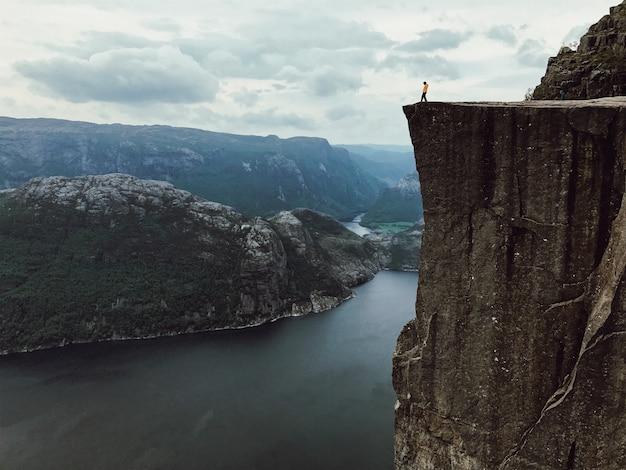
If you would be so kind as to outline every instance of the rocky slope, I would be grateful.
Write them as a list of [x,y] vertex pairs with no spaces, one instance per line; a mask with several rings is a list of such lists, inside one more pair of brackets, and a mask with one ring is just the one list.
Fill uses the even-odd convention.
[[626,264],[626,214],[625,191],[626,133],[626,97],[579,101],[530,101],[519,103],[426,103],[404,106],[422,187],[425,225],[415,319],[407,324],[400,335],[394,356],[393,381],[397,394],[395,443],[396,469],[622,469],[626,467],[626,281],[623,276]]
[[355,163],[356,159],[347,150],[331,146],[325,139],[300,137],[281,139],[275,136],[260,137],[220,133],[196,129],[155,126],[103,125],[52,119],[17,119],[0,116],[0,188],[16,187],[35,177],[91,175],[95,174],[126,173],[145,179],[164,180],[204,198],[234,207],[246,216],[272,216],[280,211],[303,207],[327,213],[336,218],[347,220],[367,210],[385,183]]
[[423,213],[420,186],[418,173],[414,171],[402,177],[394,187],[382,189],[377,198],[369,209],[362,218],[361,224],[368,227],[375,227],[380,224],[403,221],[406,222],[416,223],[422,219]]
[[422,221],[407,229],[397,233],[393,233],[385,230],[373,230],[372,233],[364,235],[364,238],[374,243],[378,252],[382,267],[386,269],[398,271],[418,271],[421,252],[422,235],[424,227]]
[[165,335],[224,328],[234,328],[255,325],[281,317],[328,310],[353,295],[349,287],[370,280],[381,267],[372,244],[351,232],[329,216],[305,209],[282,212],[271,220],[244,217],[232,208],[202,199],[162,181],[142,180],[122,173],[97,176],[36,178],[17,189],[0,192],[0,352],[19,351],[78,342]]
[[609,14],[590,27],[587,33],[582,37],[576,51],[568,47],[562,47],[557,56],[549,59],[546,73],[532,95],[534,100],[557,99],[563,89],[566,99],[589,99],[594,98],[626,95],[626,0],[619,5],[612,7]]

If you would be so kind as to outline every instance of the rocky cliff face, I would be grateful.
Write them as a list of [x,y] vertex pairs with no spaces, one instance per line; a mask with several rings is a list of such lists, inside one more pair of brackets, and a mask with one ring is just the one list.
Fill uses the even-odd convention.
[[432,103],[404,106],[422,186],[425,225],[415,319],[407,324],[400,335],[394,356],[393,381],[397,392],[395,448],[397,469],[626,469],[626,281],[623,277],[626,261],[626,214],[624,165],[626,161],[626,98],[606,98],[587,101],[532,101],[520,103]]
[[589,99],[594,98],[626,95],[626,0],[620,4],[610,9],[610,14],[605,16],[598,22],[590,27],[587,33],[580,39],[580,43],[575,51],[568,47],[562,47],[557,56],[549,59],[545,76],[541,79],[541,84],[534,89],[533,100],[557,99],[562,89],[566,99]]
[[328,310],[353,295],[349,287],[370,280],[381,267],[372,244],[351,232],[329,216],[305,209],[283,212],[270,221],[259,218],[247,219],[230,207],[201,199],[166,182],[145,180],[122,174],[96,176],[36,178],[18,189],[0,192],[0,352],[32,349],[76,342],[161,335],[255,325],[281,317]]

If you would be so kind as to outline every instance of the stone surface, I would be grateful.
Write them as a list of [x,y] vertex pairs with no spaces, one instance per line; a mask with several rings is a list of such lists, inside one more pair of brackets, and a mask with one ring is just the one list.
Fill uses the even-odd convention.
[[374,243],[377,249],[382,267],[385,269],[401,271],[417,271],[419,267],[423,227],[423,223],[421,221],[408,229],[401,232],[395,233],[383,230],[374,230],[370,233],[364,235],[364,238]]
[[422,187],[425,225],[415,317],[400,333],[393,361],[393,381],[398,397],[396,408],[395,459],[396,469],[626,469],[626,284],[622,278],[626,261],[626,217],[624,165],[626,157],[626,98],[607,98],[587,101],[529,101],[517,103],[426,103],[404,106]]
[[578,47],[574,51],[569,47],[562,47],[557,56],[549,58],[546,73],[532,95],[534,99],[542,100],[549,99],[557,99],[563,89],[566,99],[589,99],[594,98],[626,95],[626,0],[619,5],[610,8],[610,14],[606,15],[595,24],[591,26],[586,34],[581,37]]

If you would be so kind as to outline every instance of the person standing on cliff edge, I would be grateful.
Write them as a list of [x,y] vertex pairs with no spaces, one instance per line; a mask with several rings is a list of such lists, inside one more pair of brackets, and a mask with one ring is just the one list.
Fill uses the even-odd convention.
[[423,83],[423,88],[420,102],[424,101],[426,102],[428,101],[426,97],[428,89],[428,84],[425,80]]

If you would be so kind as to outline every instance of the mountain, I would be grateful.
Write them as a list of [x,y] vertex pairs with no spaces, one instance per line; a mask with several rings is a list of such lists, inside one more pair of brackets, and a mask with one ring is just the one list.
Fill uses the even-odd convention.
[[569,47],[562,47],[557,56],[549,58],[546,73],[532,93],[532,98],[536,100],[556,99],[563,90],[565,99],[590,99],[594,98],[626,95],[626,1],[609,9],[610,13],[589,28],[586,34],[581,37],[578,47],[574,50]]
[[424,226],[421,190],[418,173],[414,171],[400,179],[395,187],[382,189],[377,199],[363,216],[360,223],[371,229],[372,233],[364,237],[376,244],[383,266],[388,269],[397,270],[417,270],[419,266],[422,238]]
[[415,171],[415,163],[412,147],[408,146],[394,145],[376,145],[372,144],[364,145],[342,145],[336,146],[345,149],[349,151],[352,158],[361,168],[385,182],[386,186],[391,187],[395,186],[400,179],[407,174]]
[[125,338],[138,338],[255,325],[282,317],[326,310],[353,296],[350,287],[371,279],[381,267],[374,246],[327,215],[306,209],[284,210],[271,219],[247,218],[230,207],[204,200],[163,181],[143,180],[123,173],[94,176],[35,178],[17,189],[0,191],[0,352],[22,351],[73,343]]
[[382,189],[377,198],[369,209],[362,218],[361,225],[372,228],[379,227],[383,227],[387,225],[402,222],[410,226],[419,221],[423,218],[422,198],[418,173],[414,171],[400,179],[395,187]]
[[143,179],[164,180],[204,198],[234,207],[245,216],[271,216],[281,211],[302,207],[326,213],[342,220],[350,220],[355,215],[366,211],[386,183],[352,158],[347,150],[331,146],[325,139],[301,137],[282,139],[275,136],[260,137],[219,133],[195,129],[160,126],[132,126],[117,124],[106,125],[51,119],[17,119],[0,116],[0,187],[14,188],[35,177],[94,175],[112,173],[128,173]]

